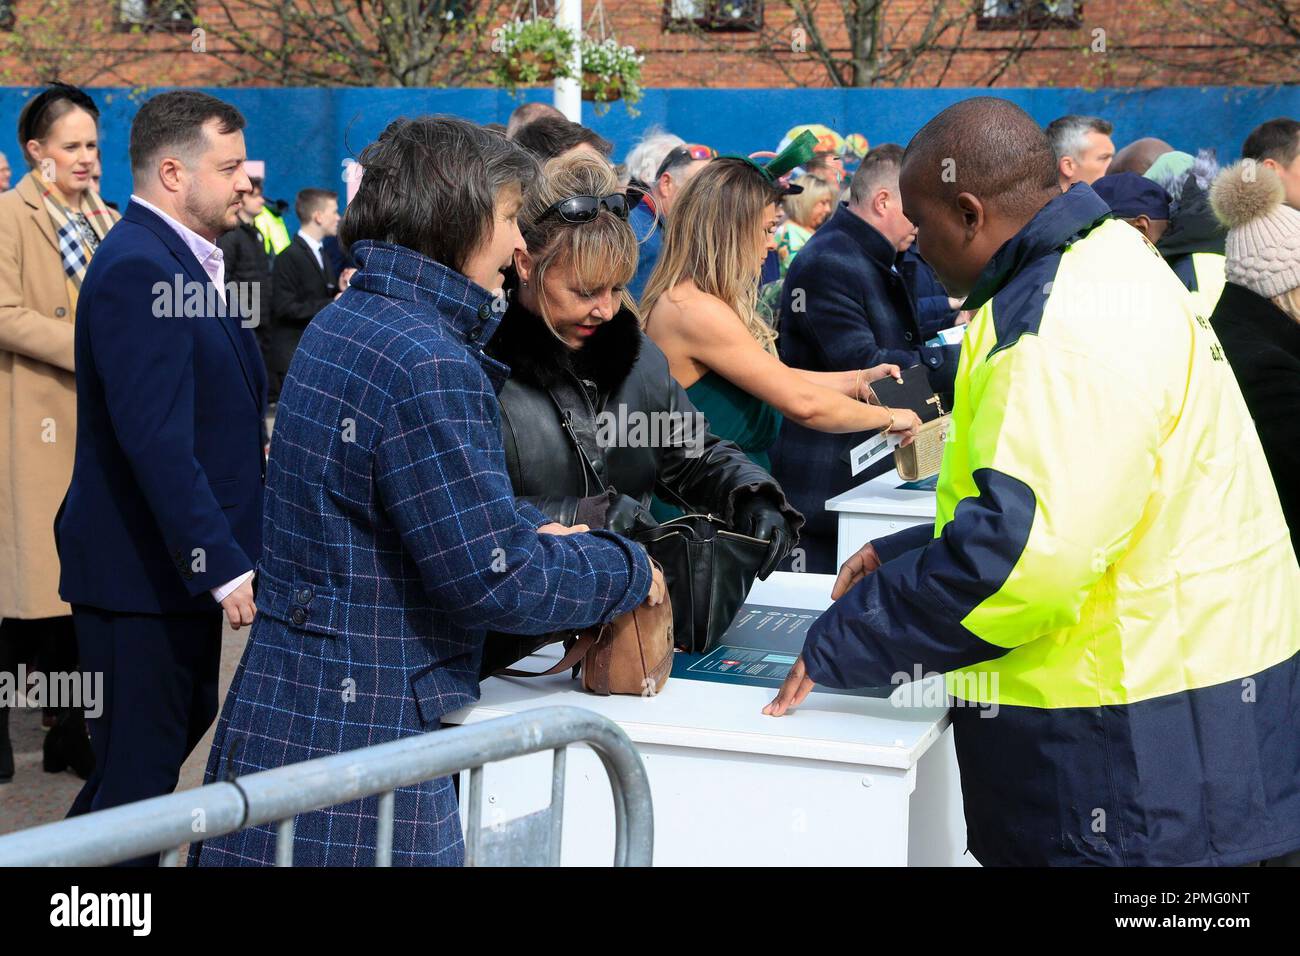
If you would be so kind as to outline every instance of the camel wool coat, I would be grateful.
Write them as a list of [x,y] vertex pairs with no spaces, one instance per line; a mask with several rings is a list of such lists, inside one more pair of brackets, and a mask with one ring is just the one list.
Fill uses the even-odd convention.
[[0,618],[40,618],[70,614],[70,609],[58,596],[59,565],[53,531],[55,516],[70,482],[75,449],[76,397],[73,358],[74,301],[62,265],[54,230],[37,182],[29,172],[14,188],[0,195]]

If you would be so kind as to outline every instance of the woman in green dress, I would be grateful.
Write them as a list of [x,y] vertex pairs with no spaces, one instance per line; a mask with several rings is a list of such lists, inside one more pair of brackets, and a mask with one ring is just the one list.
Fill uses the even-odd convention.
[[[904,436],[904,444],[911,442],[920,423],[914,412],[874,405],[869,383],[901,372],[891,364],[847,372],[813,372],[789,368],[776,356],[775,332],[759,315],[756,306],[757,284],[763,261],[774,243],[778,203],[791,187],[779,183],[781,157],[764,167],[740,157],[723,157],[712,161],[685,186],[676,202],[657,265],[648,282],[641,305],[647,334],[667,356],[671,373],[718,436],[730,439],[765,469],[784,415],[811,429],[844,434],[883,428]],[[654,514],[662,520],[673,512],[658,503]]]

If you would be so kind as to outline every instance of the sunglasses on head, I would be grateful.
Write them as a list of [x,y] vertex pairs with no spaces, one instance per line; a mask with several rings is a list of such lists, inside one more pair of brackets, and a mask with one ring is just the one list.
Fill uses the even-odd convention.
[[718,158],[718,151],[706,145],[687,144],[680,146],[674,147],[665,157],[658,168],[655,177],[656,181],[667,171],[675,166],[685,163],[688,159],[694,161],[708,161]]
[[559,215],[566,223],[580,224],[590,222],[596,219],[602,209],[607,210],[619,218],[626,220],[629,213],[629,199],[624,193],[614,193],[601,197],[588,195],[569,197],[550,206],[539,216],[539,221],[553,214]]

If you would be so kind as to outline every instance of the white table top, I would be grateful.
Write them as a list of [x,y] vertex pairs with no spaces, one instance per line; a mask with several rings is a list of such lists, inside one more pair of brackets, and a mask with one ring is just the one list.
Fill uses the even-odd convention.
[[[670,678],[663,691],[651,699],[619,694],[605,697],[586,693],[567,673],[544,678],[491,678],[483,683],[481,701],[442,718],[452,724],[473,723],[544,706],[567,705],[583,707],[615,720],[634,742],[851,763],[856,765],[910,769],[949,724],[945,707],[907,706],[887,699],[813,692],[798,710],[778,719],[760,713],[776,692],[772,688]],[[752,603],[821,610],[828,606],[833,576],[776,572],[765,582],[756,582],[747,600]],[[560,657],[560,645],[553,645],[517,666],[540,671],[546,669]]]
[[934,518],[936,514],[936,494],[932,491],[905,490],[898,487],[904,482],[895,471],[890,471],[828,500],[825,507],[830,511],[928,518]]

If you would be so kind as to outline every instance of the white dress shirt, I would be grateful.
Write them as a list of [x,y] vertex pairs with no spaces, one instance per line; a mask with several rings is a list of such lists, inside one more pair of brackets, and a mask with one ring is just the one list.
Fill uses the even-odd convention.
[[300,229],[297,234],[299,237],[303,238],[313,253],[320,268],[324,271],[323,258],[323,240],[317,240]]

